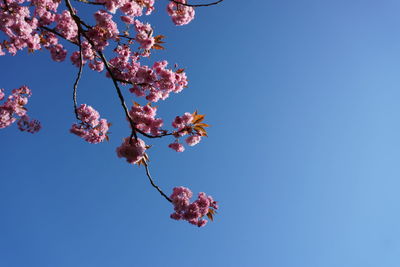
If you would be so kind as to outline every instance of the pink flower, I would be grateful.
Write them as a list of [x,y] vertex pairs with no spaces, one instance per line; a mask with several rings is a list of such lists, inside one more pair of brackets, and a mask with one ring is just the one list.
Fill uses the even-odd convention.
[[150,25],[151,24],[146,23],[146,24],[143,23],[138,20],[135,20],[134,23],[135,28],[137,32],[135,39],[141,46],[139,47],[145,50],[150,50],[155,43],[154,37],[152,36],[153,30]]
[[51,47],[50,50],[51,56],[53,60],[57,62],[61,62],[65,60],[67,53],[67,52],[60,43],[56,45]]
[[183,152],[185,149],[183,145],[179,143],[175,142],[170,144],[169,144],[168,148],[169,147],[177,152]]
[[91,69],[96,71],[99,72],[103,71],[104,67],[104,63],[103,62],[98,60],[94,60],[93,62],[89,63],[89,66]]
[[[17,119],[17,116],[21,117],[18,121],[18,128],[22,131],[26,131],[32,133],[38,132],[41,128],[40,122],[36,120],[30,120],[27,114],[27,110],[25,106],[28,102],[28,99],[31,95],[31,90],[26,86],[21,86],[21,87],[12,91],[12,93],[2,105],[0,105],[0,129],[8,127],[14,123]],[[3,100],[5,96],[3,89],[0,89],[0,100]]]
[[143,140],[139,139],[129,138],[125,138],[123,144],[122,142],[121,146],[116,149],[117,154],[119,158],[126,158],[127,162],[130,163],[134,164],[138,162],[144,157],[146,149],[146,146]]
[[190,136],[185,140],[186,142],[189,146],[193,146],[197,144],[201,141],[201,136],[195,135],[191,135],[193,136]]
[[90,143],[95,144],[102,142],[107,138],[107,133],[109,129],[109,125],[106,119],[101,119],[99,114],[93,107],[83,104],[78,107],[76,111],[81,122],[81,123],[77,124],[73,124],[70,130],[70,132],[82,138],[86,141]]
[[218,207],[211,197],[202,192],[198,194],[198,199],[190,204],[190,198],[192,197],[192,193],[190,189],[183,187],[175,187],[170,197],[171,201],[174,206],[174,213],[171,214],[170,217],[175,220],[185,220],[194,225],[201,227],[206,226],[207,220],[202,218],[210,212],[210,209],[216,210]]
[[192,122],[193,118],[193,115],[187,112],[184,115],[179,117],[179,116],[176,117],[172,124],[173,127],[176,128],[181,129],[185,127]]
[[30,120],[30,118],[26,115],[25,115],[21,117],[17,123],[18,124],[18,128],[22,131],[26,131],[33,134],[34,133],[38,132],[41,128],[41,125],[39,121],[35,120]]
[[125,23],[130,24],[134,24],[134,20],[135,21],[132,17],[128,16],[121,16],[121,20]]
[[136,127],[146,133],[150,133],[153,135],[159,135],[161,131],[160,127],[161,128],[163,124],[163,120],[158,118],[155,118],[157,110],[157,107],[153,107],[149,104],[144,106],[140,106],[140,105],[136,103],[131,109],[129,113],[131,117],[136,124],[137,125]]
[[[175,24],[179,26],[187,24],[193,20],[195,15],[195,11],[193,7],[189,7],[184,5],[181,5],[171,1],[168,5],[167,7],[167,11],[170,16],[171,16],[172,20]],[[177,2],[186,3],[188,2],[185,0],[177,0]]]
[[71,16],[69,12],[69,11],[66,10],[60,14],[56,15],[55,19],[57,23],[56,30],[63,35],[66,39],[71,40],[75,37],[76,37],[78,32],[78,28],[75,22]]

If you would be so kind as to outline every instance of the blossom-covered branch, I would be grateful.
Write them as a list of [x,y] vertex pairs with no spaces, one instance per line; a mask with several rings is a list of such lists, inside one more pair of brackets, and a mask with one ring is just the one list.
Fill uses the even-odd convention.
[[190,7],[206,7],[219,4],[220,3],[225,0],[219,0],[214,2],[203,4],[189,4],[185,2],[181,2],[176,0],[168,0],[175,3],[179,5],[182,5]]
[[[176,65],[171,68],[165,60],[155,62],[151,65],[142,64],[142,58],[149,58],[153,52],[165,49],[164,44],[165,35],[156,34],[152,26],[139,20],[142,15],[150,15],[154,9],[155,0],[97,0],[93,2],[85,0],[76,0],[80,3],[93,4],[95,9],[94,13],[95,23],[91,26],[79,13],[79,9],[73,7],[70,0],[63,0],[67,9],[61,9],[61,1],[47,0],[0,0],[0,30],[6,38],[0,40],[0,57],[7,52],[13,56],[25,48],[32,52],[47,49],[55,62],[63,62],[67,57],[68,52],[61,42],[68,42],[78,49],[72,52],[69,58],[78,69],[77,75],[73,84],[73,102],[75,115],[77,122],[72,124],[70,132],[93,144],[97,144],[109,139],[108,131],[111,125],[98,111],[88,104],[78,104],[77,89],[85,66],[96,72],[103,73],[111,79],[123,111],[123,118],[127,120],[130,128],[130,133],[116,150],[117,156],[124,159],[130,164],[143,165],[150,183],[165,199],[173,204],[175,212],[170,216],[175,220],[185,220],[200,227],[206,224],[205,216],[212,220],[218,206],[215,201],[204,193],[200,193],[198,199],[190,204],[191,191],[183,187],[174,188],[172,195],[168,196],[155,183],[150,174],[149,167],[149,152],[151,145],[146,144],[141,138],[147,139],[172,138],[172,142],[167,146],[177,152],[185,151],[184,141],[189,146],[194,146],[207,136],[206,128],[210,126],[204,122],[205,116],[194,112],[175,117],[169,130],[164,127],[164,119],[157,117],[157,108],[154,103],[165,100],[173,94],[182,92],[188,85],[188,80],[184,69]],[[20,130],[35,133],[42,127],[38,121],[29,119],[25,106],[31,93],[27,86],[15,90],[0,107],[0,128],[6,128],[16,121]],[[206,4],[190,4],[185,0],[170,0],[166,9],[175,25],[180,26],[190,23],[195,17],[195,7],[216,5],[223,0]],[[106,49],[112,44],[116,45],[113,56],[106,55]],[[133,104],[128,108],[125,93],[131,96]],[[0,89],[0,101],[5,98],[4,90]],[[126,29],[122,31],[118,27],[125,23]],[[145,98],[146,104],[139,104],[141,98]],[[120,16],[117,22],[117,12]]]

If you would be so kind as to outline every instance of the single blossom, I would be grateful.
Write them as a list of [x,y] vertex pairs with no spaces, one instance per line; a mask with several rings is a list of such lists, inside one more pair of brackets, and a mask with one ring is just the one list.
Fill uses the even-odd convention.
[[195,135],[193,135],[189,137],[185,140],[186,142],[189,146],[193,146],[197,144],[201,141],[201,136]]
[[169,147],[177,152],[184,152],[185,149],[183,145],[177,142],[176,142],[169,144]]

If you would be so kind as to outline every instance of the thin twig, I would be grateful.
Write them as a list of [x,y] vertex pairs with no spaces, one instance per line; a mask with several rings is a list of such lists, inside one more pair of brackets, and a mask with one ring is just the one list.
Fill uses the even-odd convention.
[[82,46],[81,43],[81,28],[78,27],[78,36],[79,54],[80,63],[79,65],[79,69],[73,88],[73,99],[74,109],[75,115],[78,120],[80,120],[77,109],[77,90],[78,84],[82,74],[83,66]]
[[91,2],[92,1],[82,0],[75,0],[75,1],[87,4],[96,5],[105,5],[105,3]]
[[168,201],[172,203],[172,201],[160,188],[160,187],[155,184],[152,177],[151,176],[149,170],[148,165],[146,162],[144,165],[146,170],[146,174],[151,184],[164,198]]
[[49,28],[45,26],[39,26],[40,29],[43,30],[50,32],[64,39],[65,40],[70,42],[75,45],[79,45],[77,43],[66,38],[61,34],[54,29]]
[[184,6],[193,7],[205,7],[209,6],[216,5],[223,1],[224,0],[218,0],[218,1],[206,4],[192,4],[182,3],[176,0],[168,0],[175,3],[178,5],[179,4]]

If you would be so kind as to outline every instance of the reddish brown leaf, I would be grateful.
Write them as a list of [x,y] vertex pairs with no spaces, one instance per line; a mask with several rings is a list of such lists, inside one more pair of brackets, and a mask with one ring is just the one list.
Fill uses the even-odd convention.
[[196,123],[196,126],[206,127],[210,127],[210,125],[203,123]]
[[193,122],[191,123],[196,124],[202,122],[204,119],[205,115],[195,115],[193,118]]
[[161,40],[165,38],[165,36],[163,35],[158,35],[154,37],[154,38],[156,42],[160,42]]
[[203,127],[199,126],[195,126],[194,129],[202,136],[207,136],[207,132],[206,131]]
[[153,49],[159,50],[163,50],[166,49],[162,46],[157,44],[154,44],[152,48]]

